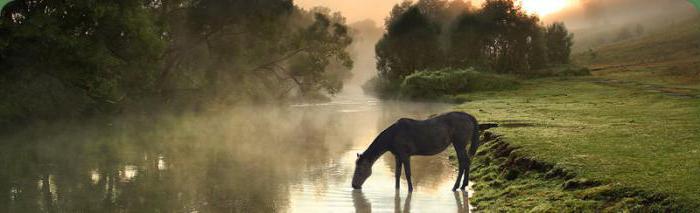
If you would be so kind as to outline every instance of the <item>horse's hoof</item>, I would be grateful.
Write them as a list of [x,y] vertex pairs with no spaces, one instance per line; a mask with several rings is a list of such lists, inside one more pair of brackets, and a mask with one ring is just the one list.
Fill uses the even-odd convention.
[[458,188],[453,188],[452,190],[454,193],[457,189]]

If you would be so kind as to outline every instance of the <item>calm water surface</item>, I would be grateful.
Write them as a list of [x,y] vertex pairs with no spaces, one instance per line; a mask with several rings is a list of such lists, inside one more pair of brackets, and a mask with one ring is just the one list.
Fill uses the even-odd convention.
[[455,168],[450,165],[446,153],[437,156],[412,158],[415,192],[408,195],[404,181],[399,192],[393,188],[393,156],[388,153],[373,166],[373,173],[361,191],[351,189],[350,184],[356,153],[362,152],[379,132],[400,117],[424,118],[450,109],[448,105],[393,102],[382,102],[362,96],[344,95],[327,104],[310,104],[271,108],[265,107],[238,109],[222,112],[149,114],[126,116],[122,118],[46,125],[0,138],[0,212],[411,212],[468,212],[467,193],[454,193],[450,190],[456,176]]

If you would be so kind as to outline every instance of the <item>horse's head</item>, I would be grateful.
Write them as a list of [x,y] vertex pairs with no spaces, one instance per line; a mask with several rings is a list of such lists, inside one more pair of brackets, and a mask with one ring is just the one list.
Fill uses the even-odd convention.
[[356,161],[356,166],[354,174],[352,181],[352,187],[355,189],[361,189],[361,188],[364,183],[372,173],[372,162],[368,159],[359,154],[358,153],[358,157]]

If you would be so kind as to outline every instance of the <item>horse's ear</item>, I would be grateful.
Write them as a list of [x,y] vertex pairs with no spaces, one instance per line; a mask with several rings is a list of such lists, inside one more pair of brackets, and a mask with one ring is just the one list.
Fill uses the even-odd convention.
[[357,154],[358,159],[361,155],[360,153],[357,153]]

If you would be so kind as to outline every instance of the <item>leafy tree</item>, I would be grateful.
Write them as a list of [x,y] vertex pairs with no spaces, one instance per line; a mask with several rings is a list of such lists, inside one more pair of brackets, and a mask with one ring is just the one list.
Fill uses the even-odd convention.
[[377,66],[380,75],[391,80],[399,80],[415,71],[439,67],[441,64],[442,55],[438,39],[440,31],[439,26],[435,23],[431,22],[417,7],[411,7],[393,22],[389,23],[388,31],[376,45],[376,52],[378,61]]
[[436,24],[440,24],[448,22],[449,17],[447,12],[448,0],[419,0],[415,3],[415,7],[419,9],[422,14],[428,19],[436,23]]
[[[326,8],[315,8],[307,12],[295,6],[291,0],[144,0],[97,1],[75,0],[14,0],[2,10],[0,24],[0,118],[21,114],[28,118],[45,112],[46,118],[68,112],[117,111],[128,105],[134,106],[147,100],[197,102],[201,100],[227,104],[243,102],[260,102],[265,103],[285,101],[293,98],[336,93],[342,89],[342,80],[348,77],[352,62],[346,49],[352,41],[343,16]],[[197,98],[192,100],[178,98],[185,96]]]
[[3,19],[0,25],[2,33],[0,40],[4,44],[0,50],[3,59],[0,68],[0,78],[15,84],[23,84],[48,77],[59,82],[61,86],[82,90],[95,104],[101,105],[118,103],[142,96],[153,89],[153,81],[159,58],[164,46],[159,29],[155,24],[153,16],[141,1],[131,0],[112,2],[73,1],[16,0],[9,3],[3,10]]
[[[283,100],[295,93],[301,96],[323,90],[331,94],[338,92],[342,87],[342,78],[349,75],[327,73],[329,66],[336,65],[335,70],[349,71],[353,63],[345,49],[352,41],[346,28],[344,19],[339,13],[331,14],[328,8],[316,8],[308,12],[296,8],[291,1],[281,0],[248,1],[244,0],[225,1],[203,0],[194,3],[189,9],[184,31],[175,31],[170,64],[195,64],[192,69],[204,72],[202,81],[208,92],[216,97],[225,98],[227,102],[234,102],[246,97],[251,97],[258,102],[266,102]],[[163,76],[169,76],[174,70],[180,71],[177,66],[164,66]],[[187,58],[181,56],[191,54],[191,49],[198,49],[197,55],[201,57]],[[206,63],[199,63],[204,58]]]
[[546,45],[547,40],[545,37],[545,31],[547,30],[542,27],[538,26],[533,26],[531,35],[530,36],[530,42],[528,56],[528,62],[530,66],[530,69],[535,70],[545,68],[549,62],[549,58],[548,54],[547,43]]
[[391,24],[396,22],[401,16],[413,6],[413,2],[409,0],[405,0],[400,3],[395,5],[390,12],[389,16],[385,19],[385,28],[389,28]]
[[449,18],[450,22],[451,21],[458,17],[462,15],[470,12],[474,9],[471,3],[472,2],[466,2],[463,0],[454,0],[447,3],[446,13]]
[[573,44],[573,35],[569,33],[564,24],[560,22],[555,22],[547,27],[545,38],[547,42],[548,58],[551,62],[563,64],[569,63],[569,57],[571,52],[571,48]]
[[487,25],[483,29],[488,37],[486,57],[488,59],[490,68],[498,72],[507,73],[515,73],[529,70],[527,59],[527,55],[529,44],[528,40],[531,39],[533,26],[536,26],[538,21],[537,17],[527,15],[520,7],[515,5],[513,1],[507,0],[489,0],[484,3],[483,7],[480,11],[480,15],[487,21]]
[[547,68],[550,63],[568,63],[572,44],[573,35],[569,34],[563,23],[555,23],[546,27],[541,25],[538,16],[529,15],[512,0],[486,0],[480,9],[472,9],[469,4],[462,1],[428,0],[421,0],[414,4],[408,1],[396,5],[387,19],[387,34],[376,44],[377,65],[381,79],[372,82],[385,83],[389,85],[375,85],[374,88],[389,88],[384,91],[393,91],[397,82],[402,81],[406,76],[417,72],[448,68],[464,68],[474,67],[480,70],[523,75],[531,75],[536,70]]
[[484,64],[482,61],[482,55],[486,50],[486,35],[482,30],[486,24],[484,20],[474,13],[464,13],[458,18],[456,20],[453,26],[450,30],[450,44],[447,51],[449,59],[449,64],[457,68],[478,67]]

